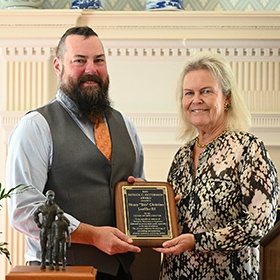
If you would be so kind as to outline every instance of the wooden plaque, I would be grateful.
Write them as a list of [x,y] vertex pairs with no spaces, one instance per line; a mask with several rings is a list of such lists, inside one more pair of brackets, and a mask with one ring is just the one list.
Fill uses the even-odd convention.
[[116,218],[117,228],[133,239],[133,243],[137,246],[144,247],[160,247],[164,241],[169,240],[177,236],[178,236],[178,227],[174,194],[172,186],[166,182],[139,182],[131,184],[125,181],[116,184],[115,191],[115,196]]

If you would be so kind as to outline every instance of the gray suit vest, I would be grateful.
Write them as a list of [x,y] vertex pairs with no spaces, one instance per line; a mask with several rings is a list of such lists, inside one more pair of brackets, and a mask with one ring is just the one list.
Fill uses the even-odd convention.
[[[52,165],[44,191],[51,189],[56,193],[55,201],[65,212],[70,214],[82,222],[97,226],[115,226],[114,195],[114,187],[117,182],[126,180],[128,176],[132,174],[135,161],[135,151],[122,116],[120,113],[113,109],[111,114],[106,117],[112,141],[112,159],[110,163],[107,159],[82,131],[76,123],[63,107],[56,101],[36,110],[43,115],[48,122],[51,132],[53,143],[53,158]],[[71,265],[93,266],[102,272],[114,275],[116,275],[121,263],[127,272],[134,258],[134,253],[119,254],[112,256],[107,255],[93,246],[77,244],[71,244],[71,247],[67,249],[67,263]]]

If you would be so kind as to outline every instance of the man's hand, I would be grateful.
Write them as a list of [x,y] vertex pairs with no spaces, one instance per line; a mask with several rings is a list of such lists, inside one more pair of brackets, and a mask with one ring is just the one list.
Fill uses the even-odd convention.
[[140,178],[135,178],[134,176],[130,176],[127,178],[127,182],[130,183],[141,182],[145,181],[144,180]]
[[138,247],[133,245],[133,243],[132,239],[116,228],[112,227],[95,227],[94,230],[93,245],[95,246],[102,251],[108,254],[109,255],[113,255],[118,253],[122,253],[131,252],[140,253],[142,250]]
[[133,252],[139,253],[142,250],[138,247],[133,245],[133,240],[116,228],[112,227],[106,226],[99,227],[90,225],[83,223],[81,223],[77,229],[71,234],[71,242],[74,243],[84,244],[91,245],[96,247],[100,250],[108,254],[108,255],[112,255],[120,253]]

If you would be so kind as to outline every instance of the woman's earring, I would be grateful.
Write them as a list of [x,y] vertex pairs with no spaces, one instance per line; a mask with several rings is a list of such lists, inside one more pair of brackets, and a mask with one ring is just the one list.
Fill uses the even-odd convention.
[[224,109],[226,112],[230,109],[231,105],[230,103],[226,102],[225,101],[224,108]]

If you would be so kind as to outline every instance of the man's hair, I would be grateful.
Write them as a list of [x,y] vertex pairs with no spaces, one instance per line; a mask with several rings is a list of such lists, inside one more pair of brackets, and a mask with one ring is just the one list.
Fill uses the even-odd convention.
[[98,37],[97,33],[87,26],[81,26],[77,27],[73,27],[69,29],[64,33],[59,42],[56,51],[56,56],[60,58],[62,57],[65,51],[65,41],[67,37],[71,35],[75,35],[84,36],[84,38],[87,38],[91,36],[95,36]]

